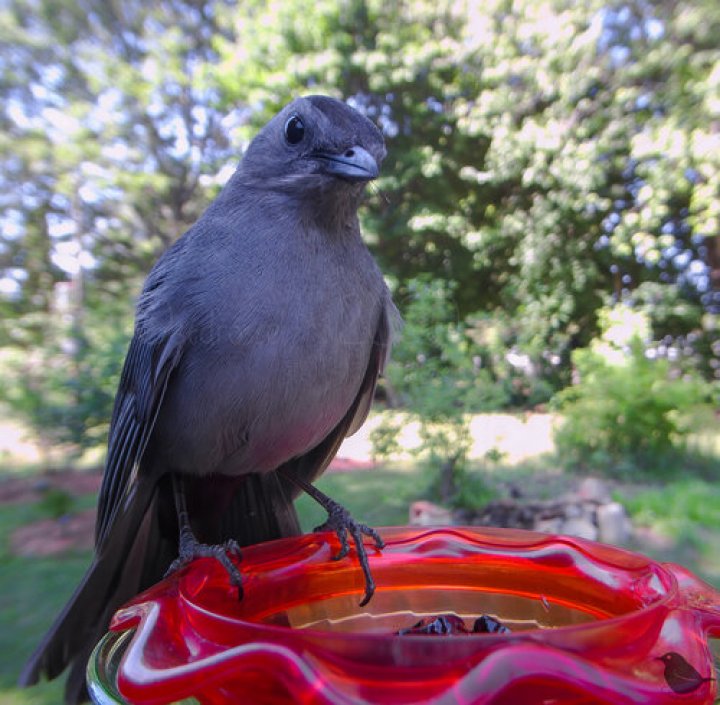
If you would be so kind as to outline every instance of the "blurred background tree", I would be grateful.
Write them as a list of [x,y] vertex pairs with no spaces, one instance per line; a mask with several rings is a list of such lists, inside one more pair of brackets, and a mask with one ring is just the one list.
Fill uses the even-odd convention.
[[486,368],[482,368],[477,346],[469,335],[467,325],[460,320],[452,300],[456,287],[454,282],[420,276],[407,282],[407,300],[403,308],[405,324],[401,341],[394,348],[393,361],[387,371],[387,390],[396,403],[409,410],[411,414],[389,420],[373,431],[372,440],[376,456],[387,456],[399,449],[398,437],[407,421],[418,420],[420,444],[413,453],[432,471],[432,494],[445,503],[460,505],[468,500],[467,494],[474,489],[466,474],[466,460],[471,445],[470,414],[503,408],[508,400],[506,391]]
[[218,55],[212,45],[223,32],[214,20],[216,3],[174,1],[161,3],[21,0],[2,4],[0,38],[1,100],[0,175],[3,190],[0,241],[2,312],[0,334],[6,375],[12,377],[0,395],[28,420],[46,442],[70,441],[83,446],[98,443],[97,427],[107,423],[132,319],[132,302],[147,271],[161,251],[183,233],[229,173],[227,164],[238,157],[226,135],[238,114],[234,111],[217,112],[218,94],[205,76]]
[[7,0],[0,10],[0,181],[0,289],[3,398],[51,442],[96,443],[102,436],[140,282],[159,252],[185,230],[231,173],[250,137],[279,107],[298,93],[321,92],[344,98],[379,124],[388,142],[388,161],[362,215],[368,241],[403,302],[411,301],[418,281],[455,281],[451,299],[458,320],[474,344],[485,377],[498,385],[497,406],[532,407],[571,382],[573,350],[588,347],[599,334],[599,311],[621,303],[646,313],[652,329],[644,348],[673,368],[712,382],[720,377],[717,322],[720,300],[720,7],[715,0],[538,1],[319,0],[315,3],[213,0]]

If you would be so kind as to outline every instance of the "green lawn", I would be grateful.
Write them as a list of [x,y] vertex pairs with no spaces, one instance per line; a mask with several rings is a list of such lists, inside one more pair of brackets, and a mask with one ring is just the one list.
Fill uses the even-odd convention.
[[665,484],[640,487],[629,487],[617,493],[617,497],[626,507],[637,526],[650,527],[660,536],[667,540],[668,546],[640,545],[639,549],[651,556],[660,560],[676,562],[686,566],[698,575],[720,589],[720,554],[717,549],[720,544],[720,487],[717,481],[682,477]]
[[[375,469],[344,473],[336,473],[323,476],[316,484],[319,489],[345,506],[357,520],[372,526],[390,526],[407,524],[409,504],[425,492],[430,480],[422,478],[413,466],[405,466],[388,470]],[[307,495],[301,495],[296,503],[302,526],[305,531],[309,531],[326,520],[327,515],[319,505]]]
[[62,682],[49,683],[29,690],[19,690],[15,684],[21,666],[78,582],[89,560],[90,554],[67,554],[54,558],[39,559],[14,557],[8,551],[9,537],[13,529],[24,524],[46,517],[39,502],[35,504],[3,506],[0,510],[0,702],[4,705],[57,705],[62,702]]

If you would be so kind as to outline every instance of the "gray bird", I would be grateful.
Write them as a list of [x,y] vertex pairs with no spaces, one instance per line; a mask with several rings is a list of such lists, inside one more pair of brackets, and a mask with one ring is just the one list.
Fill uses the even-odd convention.
[[94,559],[80,585],[24,668],[19,684],[32,685],[43,675],[53,679],[71,664],[65,695],[67,704],[85,699],[85,664],[93,647],[106,630],[111,616],[121,604],[197,555],[214,555],[227,567],[229,580],[240,587],[239,571],[229,557],[241,546],[301,532],[292,501],[302,488],[327,508],[329,518],[322,528],[336,530],[345,556],[350,532],[366,577],[365,603],[374,591],[361,534],[368,534],[381,549],[380,537],[311,485],[329,464],[344,437],[356,431],[367,416],[379,373],[383,370],[397,313],[378,267],[361,239],[357,211],[366,183],[376,177],[385,152],[382,135],[372,122],[342,102],[323,96],[311,96],[292,101],[257,134],[227,185],[198,221],[161,256],[147,278],[138,303],[135,329],[122,372],[110,428],[107,462],[99,498]]

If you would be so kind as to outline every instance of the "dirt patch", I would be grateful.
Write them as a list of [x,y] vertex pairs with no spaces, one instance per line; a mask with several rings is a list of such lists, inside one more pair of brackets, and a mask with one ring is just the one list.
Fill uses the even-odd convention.
[[96,511],[92,508],[54,520],[48,519],[35,522],[16,529],[10,537],[10,550],[15,555],[29,557],[46,557],[69,551],[88,550],[92,548],[94,540],[94,532]]
[[[48,490],[55,489],[66,492],[72,496],[77,496],[98,493],[102,480],[102,468],[96,468],[89,471],[81,471],[68,469],[50,470],[41,474],[30,477],[12,477],[0,480],[0,504],[11,504],[30,503],[39,501]],[[335,457],[326,471],[331,472],[348,472],[372,469],[376,465],[371,461],[363,458]]]
[[327,472],[338,473],[343,473],[366,470],[372,470],[377,464],[370,460],[349,458],[350,457],[340,457],[338,456],[333,459],[327,469]]
[[48,490],[53,489],[62,490],[73,496],[98,493],[102,478],[102,472],[99,468],[91,471],[76,471],[69,469],[60,470],[50,471],[31,477],[10,478],[0,481],[0,504],[6,504],[29,503],[39,501]]
[[[30,557],[47,557],[70,551],[87,550],[93,548],[96,509],[72,513],[57,520],[45,519],[20,527],[13,532],[10,538],[10,550],[14,555]],[[88,472],[63,469],[32,477],[10,478],[0,482],[0,505],[39,502],[50,489],[63,491],[74,497],[99,492],[103,472],[99,469]],[[346,458],[335,458],[329,468],[329,472],[351,472],[373,468],[373,462]]]
[[[89,550],[93,547],[96,510],[95,508],[71,513],[58,519],[45,519],[19,527],[10,535],[10,550],[14,555],[30,557],[46,557],[70,551]],[[76,471],[69,469],[55,470],[31,477],[11,478],[0,481],[0,505],[40,502],[50,489],[62,491],[73,497],[98,493],[102,478],[102,472],[99,468],[91,471]]]

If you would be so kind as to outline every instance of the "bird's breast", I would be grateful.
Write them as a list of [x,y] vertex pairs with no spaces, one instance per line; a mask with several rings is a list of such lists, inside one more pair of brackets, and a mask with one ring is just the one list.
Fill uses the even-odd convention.
[[[233,306],[223,308],[225,319],[212,321],[189,347],[170,386],[158,426],[158,438],[165,446],[169,464],[189,472],[222,472],[228,474],[272,471],[284,462],[307,451],[322,441],[341,420],[354,402],[367,368],[381,306],[382,281],[357,275],[353,268],[326,261],[322,266],[305,266],[301,271],[288,269],[283,277],[264,275],[253,289],[236,292]],[[273,287],[264,282],[275,280]]]

